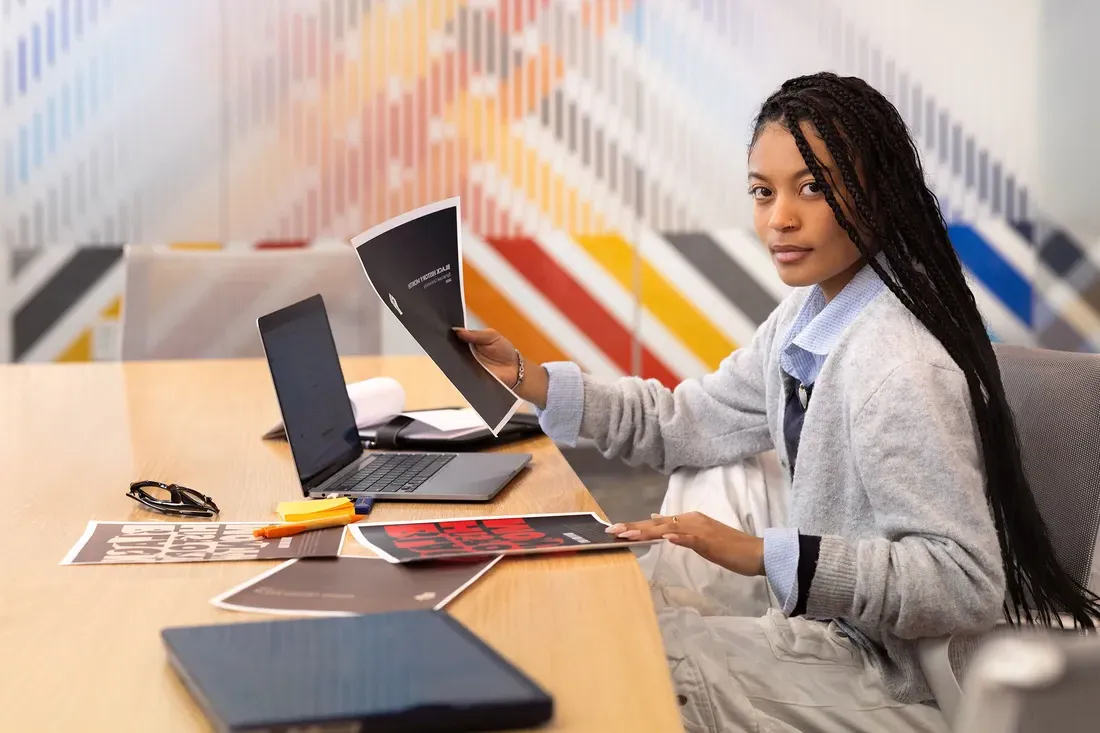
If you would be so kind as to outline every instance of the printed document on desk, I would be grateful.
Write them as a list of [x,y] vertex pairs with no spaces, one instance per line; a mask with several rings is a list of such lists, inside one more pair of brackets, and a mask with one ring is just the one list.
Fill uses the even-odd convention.
[[457,197],[416,209],[374,227],[352,239],[367,278],[379,298],[432,359],[495,436],[521,404],[519,398],[478,361],[471,346],[461,341],[453,331],[454,327],[468,327],[463,285],[460,205]]
[[266,526],[265,522],[210,522],[200,521],[176,522],[160,521],[140,522],[92,521],[88,522],[85,532],[60,563],[64,565],[101,564],[153,564],[164,563],[269,560],[308,557],[332,557],[340,554],[345,534],[343,526],[316,530],[274,540],[258,539],[251,534],[254,528]]
[[298,616],[341,616],[423,608],[439,610],[478,580],[500,560],[501,556],[482,557],[468,560],[431,562],[402,565],[387,563],[378,558],[355,556],[291,559],[212,599],[211,604],[225,609],[256,613]]
[[434,520],[418,520],[388,523],[359,523],[351,526],[352,535],[360,543],[388,562],[397,564],[422,561],[467,558],[495,555],[532,554],[617,549],[631,545],[652,544],[658,541],[631,541],[616,538],[604,532],[609,525],[592,513],[568,513],[478,517]]

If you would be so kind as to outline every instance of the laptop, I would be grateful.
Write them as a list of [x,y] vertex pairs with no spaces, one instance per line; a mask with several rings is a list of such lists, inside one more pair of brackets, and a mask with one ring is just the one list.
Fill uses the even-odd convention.
[[492,499],[531,462],[531,454],[507,453],[384,452],[363,450],[323,298],[315,295],[258,318],[257,322],[293,460],[304,495],[311,498],[372,496],[375,500],[484,502]]

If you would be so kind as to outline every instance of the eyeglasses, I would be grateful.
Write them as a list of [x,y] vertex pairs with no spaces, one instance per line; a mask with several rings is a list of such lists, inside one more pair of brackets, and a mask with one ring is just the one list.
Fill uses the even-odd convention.
[[[176,484],[166,484],[155,481],[141,481],[132,483],[126,495],[149,508],[162,513],[183,516],[192,516],[211,517],[220,512],[213,499],[187,487]],[[168,498],[163,498],[166,491]],[[146,489],[154,489],[152,493]]]

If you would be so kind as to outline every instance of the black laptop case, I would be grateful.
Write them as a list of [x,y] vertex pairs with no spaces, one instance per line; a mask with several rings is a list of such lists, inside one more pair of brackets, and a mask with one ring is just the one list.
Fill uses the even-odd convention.
[[552,698],[455,619],[442,611],[416,610],[335,618],[309,619],[170,628],[161,632],[171,663],[214,727],[220,731],[290,731],[295,730],[368,731],[375,733],[486,731],[531,728],[552,719]]

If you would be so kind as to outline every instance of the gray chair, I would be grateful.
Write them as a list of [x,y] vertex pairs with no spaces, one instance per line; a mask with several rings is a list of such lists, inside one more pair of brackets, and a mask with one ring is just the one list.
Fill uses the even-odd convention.
[[1100,728],[1100,641],[1093,635],[1086,637],[1048,632],[1038,632],[1027,634],[999,635],[985,644],[971,663],[963,685],[964,693],[953,726],[957,733],[1093,733]]
[[358,256],[348,244],[333,242],[302,249],[274,250],[233,249],[217,250],[174,250],[157,247],[127,246],[125,253],[125,289],[123,298],[121,359],[138,360],[263,357],[263,352],[255,320],[260,316],[317,293],[323,296],[339,353],[345,356],[381,354],[382,330],[381,307],[364,274]]
[[[1010,407],[1015,417],[1024,466],[1042,517],[1048,527],[1059,563],[1081,584],[1097,588],[1092,568],[1100,525],[1100,355],[1065,352],[999,344],[995,347]],[[962,683],[969,664],[987,639],[970,635],[923,641],[919,647],[922,670],[947,720],[955,720],[962,697]]]

